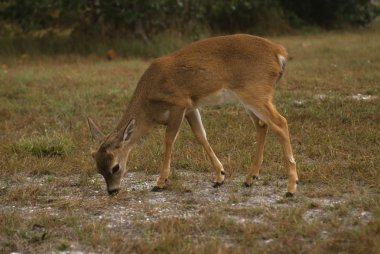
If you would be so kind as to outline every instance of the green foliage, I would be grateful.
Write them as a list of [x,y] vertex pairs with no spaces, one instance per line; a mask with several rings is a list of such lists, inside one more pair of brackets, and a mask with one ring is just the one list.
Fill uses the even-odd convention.
[[284,9],[291,15],[298,20],[307,24],[318,25],[327,28],[337,28],[348,25],[357,25],[362,26],[369,23],[377,16],[379,8],[375,5],[375,1],[357,0],[338,0],[334,1],[324,0],[282,0]]
[[169,30],[184,34],[195,36],[205,31],[222,32],[220,33],[245,32],[272,33],[272,31],[283,32],[290,24],[297,29],[301,25],[314,25],[326,28],[334,28],[346,26],[361,26],[370,23],[379,12],[377,1],[359,0],[339,0],[335,1],[321,0],[234,0],[227,1],[217,0],[146,0],[142,1],[132,0],[119,1],[83,0],[72,1],[64,0],[41,0],[37,1],[19,0],[6,0],[0,3],[0,19],[3,23],[0,27],[0,34],[12,34],[16,31],[20,33],[42,30],[47,34],[56,33],[57,29],[67,29],[74,36],[84,34],[107,38],[122,35],[132,35],[148,41],[149,37],[158,33]]
[[280,30],[284,25],[280,23],[287,23],[284,18],[280,1],[276,0],[267,0],[269,1],[261,0],[254,1],[240,0],[235,0],[231,1],[217,1],[209,6],[210,10],[209,11],[210,14],[205,17],[212,28],[221,31],[231,32],[240,31],[256,31],[261,29],[259,28],[266,28],[272,25],[280,25],[276,30]]
[[24,31],[28,31],[61,25],[72,25],[85,18],[84,13],[86,6],[84,0],[73,1],[57,0],[59,1],[47,0],[32,1],[24,0],[5,0],[0,6],[0,13],[4,20],[13,21],[20,25]]

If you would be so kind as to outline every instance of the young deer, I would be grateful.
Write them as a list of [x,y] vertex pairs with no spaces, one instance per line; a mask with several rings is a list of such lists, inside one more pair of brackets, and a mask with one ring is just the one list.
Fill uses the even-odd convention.
[[282,147],[285,163],[288,173],[288,183],[286,196],[292,196],[296,190],[298,178],[290,140],[287,122],[277,111],[272,102],[275,87],[282,75],[284,70],[287,54],[284,48],[265,39],[249,35],[238,35],[222,36],[201,40],[193,43],[166,56],[155,59],[139,80],[131,100],[122,118],[114,131],[106,137],[89,117],[88,122],[92,135],[101,145],[97,152],[91,153],[95,160],[98,172],[104,176],[109,194],[117,193],[120,188],[120,182],[126,170],[126,163],[131,149],[148,131],[155,124],[166,124],[164,161],[156,185],[151,191],[159,191],[163,189],[170,172],[171,153],[182,121],[186,118],[196,138],[204,148],[210,159],[215,171],[214,188],[223,185],[225,173],[222,165],[209,144],[206,135],[201,119],[199,108],[206,105],[221,104],[236,98],[244,105],[257,130],[257,147],[252,164],[245,178],[245,186],[249,187],[258,176],[263,157],[264,143],[268,127],[276,134]]

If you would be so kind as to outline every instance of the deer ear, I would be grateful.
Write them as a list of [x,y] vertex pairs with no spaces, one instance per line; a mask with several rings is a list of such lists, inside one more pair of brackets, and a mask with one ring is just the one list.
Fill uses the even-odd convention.
[[91,118],[87,118],[88,123],[92,136],[95,141],[100,142],[105,138],[105,136],[100,130],[98,127]]
[[123,133],[123,137],[122,140],[124,141],[128,141],[131,137],[132,134],[135,127],[135,119],[132,119],[126,126],[124,129]]

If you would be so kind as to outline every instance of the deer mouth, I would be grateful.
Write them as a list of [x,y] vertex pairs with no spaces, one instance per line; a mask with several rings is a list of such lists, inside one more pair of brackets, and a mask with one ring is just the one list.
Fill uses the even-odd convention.
[[108,192],[109,195],[113,196],[119,193],[120,189],[118,188],[114,188],[116,189],[109,189]]

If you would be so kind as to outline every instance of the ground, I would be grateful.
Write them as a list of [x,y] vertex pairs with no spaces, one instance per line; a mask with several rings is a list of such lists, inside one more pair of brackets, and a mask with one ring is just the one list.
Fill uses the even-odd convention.
[[295,197],[286,199],[286,174],[279,145],[275,136],[270,132],[267,139],[263,165],[259,180],[250,188],[243,187],[244,175],[250,164],[255,146],[255,130],[244,110],[238,105],[203,108],[202,114],[210,142],[226,170],[226,183],[218,189],[212,188],[213,171],[206,154],[194,139],[187,124],[183,124],[173,155],[172,170],[167,190],[158,193],[150,192],[155,183],[161,163],[163,144],[163,127],[158,127],[133,150],[128,165],[129,170],[122,183],[122,190],[117,196],[109,197],[106,192],[104,180],[97,173],[89,152],[98,146],[93,143],[85,120],[87,116],[92,116],[107,133],[115,128],[140,76],[152,60],[115,58],[112,62],[95,56],[82,57],[73,55],[51,57],[24,55],[1,58],[0,63],[0,158],[0,252],[39,253],[299,253],[380,253],[380,103],[380,31],[377,26],[361,30],[269,38],[286,46],[290,56],[283,79],[277,88],[274,102],[279,110],[288,120],[300,181],[299,189]]

